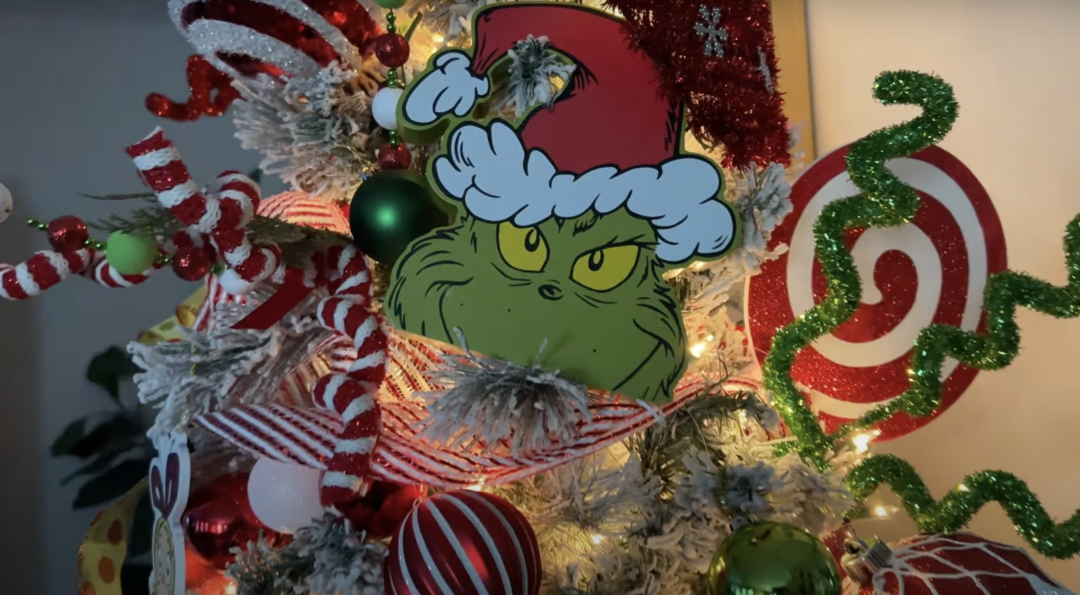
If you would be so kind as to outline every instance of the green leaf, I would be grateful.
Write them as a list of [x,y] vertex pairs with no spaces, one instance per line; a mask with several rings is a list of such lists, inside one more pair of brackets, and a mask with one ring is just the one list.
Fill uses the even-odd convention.
[[86,428],[90,418],[84,417],[71,422],[54,442],[51,448],[51,456],[58,457],[70,455],[72,448],[82,440],[86,434]]
[[125,494],[148,474],[148,463],[143,460],[129,459],[121,462],[104,473],[90,480],[80,488],[73,505],[75,509],[81,509],[100,506],[108,503]]
[[93,358],[87,370],[86,376],[89,381],[103,388],[115,399],[119,400],[119,391],[120,381],[131,377],[140,370],[134,363],[127,352],[118,347],[113,346]]
[[89,458],[102,451],[121,447],[127,450],[142,434],[142,430],[123,415],[117,415],[96,426],[78,441],[70,447],[68,454],[81,458]]
[[148,493],[140,499],[135,509],[128,542],[128,558],[134,558],[140,556],[150,550],[152,543],[152,538],[154,515]]

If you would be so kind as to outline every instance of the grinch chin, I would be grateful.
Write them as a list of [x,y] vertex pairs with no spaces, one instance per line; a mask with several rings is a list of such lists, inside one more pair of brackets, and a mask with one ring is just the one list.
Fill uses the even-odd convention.
[[[506,288],[511,293],[494,303],[476,304],[468,283],[437,281],[430,289],[437,299],[441,333],[425,328],[428,337],[459,345],[463,337],[469,349],[477,353],[525,365],[533,363],[546,370],[557,371],[564,377],[580,381],[594,388],[601,389],[652,402],[669,402],[681,368],[673,345],[658,334],[648,330],[636,321],[631,323],[638,332],[629,337],[624,331],[620,337],[623,344],[616,350],[615,342],[604,339],[603,322],[598,322],[595,331],[588,333],[589,321],[573,317],[582,324],[568,324],[567,312],[556,304],[565,300],[575,300],[582,304],[590,304],[572,291],[549,305],[551,293],[561,293],[561,288],[555,283],[535,284],[524,279],[509,282]],[[530,294],[541,297],[537,300],[524,299]],[[593,315],[602,319],[603,315],[594,310]]]

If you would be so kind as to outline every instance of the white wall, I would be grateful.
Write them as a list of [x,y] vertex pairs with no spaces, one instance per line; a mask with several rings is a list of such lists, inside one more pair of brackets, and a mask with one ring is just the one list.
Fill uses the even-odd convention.
[[[880,106],[870,96],[873,78],[883,70],[910,69],[937,73],[954,86],[961,106],[959,121],[942,146],[964,161],[988,189],[1003,222],[1011,266],[1060,285],[1066,281],[1061,242],[1066,223],[1080,211],[1080,196],[1076,186],[1080,131],[1076,105],[1080,92],[1080,37],[1080,2],[1071,0],[808,0],[813,90],[818,151],[828,152],[876,129],[906,119],[917,113],[914,108]],[[1062,521],[1080,507],[1080,466],[1074,453],[1080,452],[1080,384],[1077,379],[1076,353],[1080,352],[1080,320],[1060,321],[1028,311],[1019,312],[1023,349],[1013,366],[1003,371],[982,373],[964,396],[943,416],[920,431],[874,449],[903,456],[915,465],[938,498],[970,472],[985,469],[1005,469],[1024,478],[1053,516]],[[1022,545],[1000,507],[990,505],[973,521],[972,530],[995,540]],[[1080,591],[1080,560],[1045,562],[1045,568],[1072,589]],[[899,537],[912,532],[910,523],[899,521],[878,528],[883,537]]]
[[[43,219],[74,213],[92,220],[116,207],[78,197],[77,192],[131,192],[141,187],[123,148],[150,132],[161,123],[179,147],[197,179],[205,180],[225,169],[251,170],[257,165],[258,155],[241,151],[232,137],[232,124],[226,119],[188,124],[162,122],[142,108],[146,93],[158,90],[185,99],[184,61],[190,49],[169,22],[164,1],[114,0],[106,3],[71,0],[64,2],[0,2],[0,73],[4,82],[0,97],[0,178],[16,196],[16,217],[0,227],[0,260],[14,263],[47,246],[44,236],[18,223],[28,217]],[[0,592],[33,595],[69,595],[76,591],[76,557],[79,543],[94,514],[71,512],[74,488],[60,489],[59,479],[74,468],[73,463],[50,461],[47,452],[51,440],[74,417],[109,407],[109,399],[87,385],[82,373],[93,354],[112,344],[125,344],[141,331],[170,316],[172,308],[194,288],[166,273],[141,287],[126,291],[106,290],[81,279],[71,280],[35,302],[0,305]]]

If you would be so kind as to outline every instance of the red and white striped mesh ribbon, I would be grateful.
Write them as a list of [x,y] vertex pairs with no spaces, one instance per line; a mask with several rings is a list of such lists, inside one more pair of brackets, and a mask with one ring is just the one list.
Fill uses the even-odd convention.
[[[372,479],[407,485],[421,484],[437,488],[453,489],[511,483],[599,452],[660,421],[697,397],[707,386],[706,378],[689,374],[676,388],[674,401],[659,407],[612,397],[590,407],[591,421],[582,424],[573,440],[524,455],[510,456],[508,448],[486,449],[482,443],[466,449],[448,449],[419,437],[415,428],[427,415],[424,403],[416,393],[442,390],[427,379],[426,372],[437,367],[446,354],[430,342],[399,336],[387,330],[389,338],[387,376],[378,395],[383,425],[368,472]],[[200,417],[196,423],[251,454],[326,470],[336,436],[343,430],[340,420],[331,413],[312,408],[279,406],[259,406],[228,410]],[[335,353],[340,344],[331,344],[323,354],[333,368],[339,368],[351,361],[349,352]],[[735,378],[724,383],[724,391],[735,393],[759,387],[755,381]]]
[[346,372],[326,375],[317,382],[312,395],[316,403],[339,415],[343,425],[334,444],[333,453],[322,481],[322,503],[330,506],[353,499],[362,489],[381,430],[381,411],[375,398],[386,374],[387,340],[377,318],[369,309],[371,278],[363,255],[353,246],[341,247],[330,248],[327,255],[329,296],[320,303],[317,310],[317,318],[323,326],[352,339],[356,351],[355,358]]
[[249,178],[237,172],[224,172],[202,194],[197,188],[174,145],[164,135],[159,127],[150,136],[126,149],[142,177],[161,203],[181,222],[189,228],[190,238],[202,233],[209,236],[229,267],[220,280],[235,294],[242,288],[267,279],[282,266],[280,250],[274,246],[253,246],[248,239],[246,228],[254,216],[260,200],[259,186]]

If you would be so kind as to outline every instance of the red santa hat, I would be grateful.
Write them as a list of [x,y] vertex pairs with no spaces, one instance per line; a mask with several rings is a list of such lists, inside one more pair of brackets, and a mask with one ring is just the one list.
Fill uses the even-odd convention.
[[490,94],[489,76],[491,68],[528,36],[547,38],[551,49],[568,57],[577,66],[570,83],[550,109],[536,109],[517,130],[498,118],[485,125],[465,121],[450,132],[446,153],[434,159],[432,177],[446,196],[463,202],[470,215],[489,222],[513,221],[518,226],[531,226],[552,217],[571,219],[592,210],[604,214],[623,207],[652,224],[658,235],[657,256],[670,264],[718,256],[731,248],[737,232],[732,210],[717,197],[723,188],[723,177],[714,163],[700,156],[681,154],[683,103],[680,97],[662,90],[657,62],[646,52],[630,45],[628,23],[615,16],[577,4],[499,4],[477,12],[473,54],[454,49],[437,55],[428,71],[408,89],[401,108],[401,118],[410,128],[434,127],[443,116],[469,117],[478,100]]

